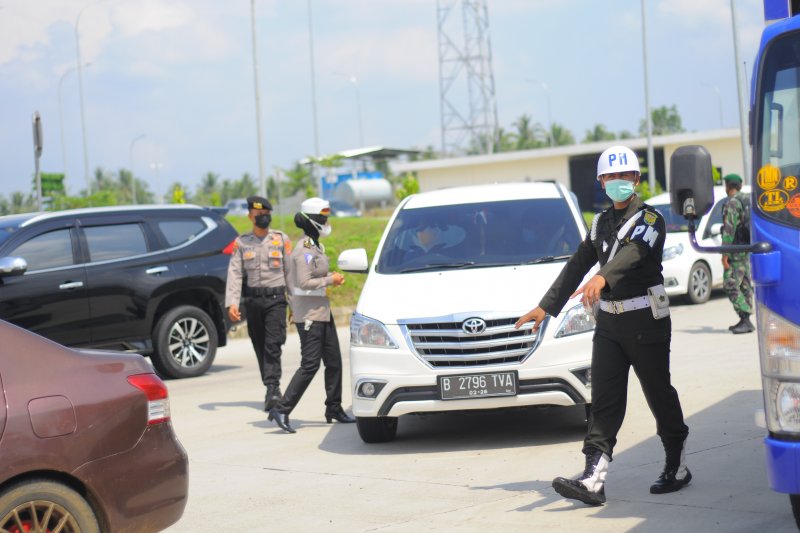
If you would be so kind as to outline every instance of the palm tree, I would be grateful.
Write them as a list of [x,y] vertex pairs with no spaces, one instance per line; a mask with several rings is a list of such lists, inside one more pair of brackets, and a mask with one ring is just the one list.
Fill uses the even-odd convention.
[[567,129],[563,126],[557,123],[553,123],[551,127],[550,133],[552,136],[554,146],[562,146],[575,144],[575,139],[572,133]]
[[587,130],[584,138],[582,143],[598,142],[602,141],[613,140],[617,138],[616,134],[607,130],[604,124],[595,124],[591,130]]

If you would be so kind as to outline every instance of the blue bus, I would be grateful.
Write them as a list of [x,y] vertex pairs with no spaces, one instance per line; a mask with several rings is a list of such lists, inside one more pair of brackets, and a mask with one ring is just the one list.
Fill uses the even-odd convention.
[[[765,417],[768,434],[765,439],[766,464],[771,489],[789,495],[795,519],[800,528],[800,134],[800,0],[763,0],[766,25],[754,65],[749,118],[749,139],[752,150],[751,245],[725,246],[704,250],[721,252],[750,251],[755,298]],[[710,156],[701,146],[680,147],[671,158],[670,187],[672,210],[688,218],[691,234],[695,219],[709,209],[713,200]]]

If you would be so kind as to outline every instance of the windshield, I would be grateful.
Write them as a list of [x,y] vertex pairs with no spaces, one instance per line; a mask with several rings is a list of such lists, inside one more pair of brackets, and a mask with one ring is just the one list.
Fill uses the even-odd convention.
[[785,224],[800,227],[800,188],[797,183],[800,172],[800,33],[793,32],[776,39],[766,50],[763,61],[763,75],[759,90],[757,133],[754,139],[754,155],[756,166],[759,170],[754,181],[753,204],[763,216]]
[[401,210],[389,231],[377,267],[378,273],[393,274],[429,270],[475,268],[564,259],[575,251],[581,240],[581,234],[567,203],[561,198],[548,198],[440,206]]
[[688,232],[688,225],[687,220],[682,216],[672,212],[670,204],[652,204],[652,207],[658,210],[664,218],[666,226],[666,231],[669,233],[673,233]]

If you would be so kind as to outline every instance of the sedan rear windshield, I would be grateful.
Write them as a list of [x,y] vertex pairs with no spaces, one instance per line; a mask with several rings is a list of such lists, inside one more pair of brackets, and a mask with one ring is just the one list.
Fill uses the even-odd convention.
[[581,240],[581,234],[575,218],[563,198],[550,198],[440,206],[401,210],[390,228],[376,270],[385,274],[391,274],[460,268],[475,268],[563,260],[575,251]]

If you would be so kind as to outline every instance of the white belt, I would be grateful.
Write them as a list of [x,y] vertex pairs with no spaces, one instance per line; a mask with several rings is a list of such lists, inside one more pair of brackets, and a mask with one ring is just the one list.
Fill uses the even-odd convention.
[[650,307],[650,300],[649,296],[642,296],[619,301],[614,301],[600,300],[599,305],[601,310],[609,313],[616,314],[642,309]]

